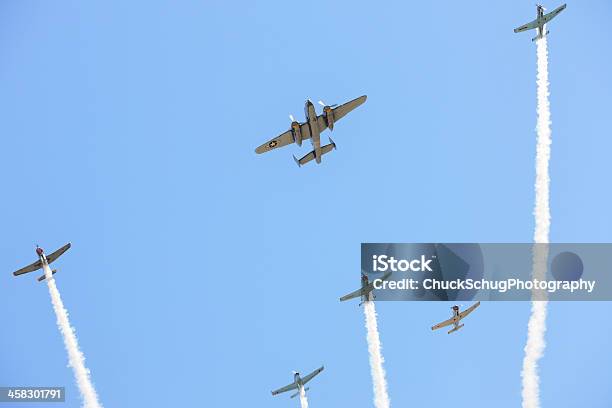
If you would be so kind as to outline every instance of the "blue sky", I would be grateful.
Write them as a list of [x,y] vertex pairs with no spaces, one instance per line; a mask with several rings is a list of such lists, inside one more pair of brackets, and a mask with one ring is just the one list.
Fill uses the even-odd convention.
[[[312,383],[310,406],[373,406],[362,310],[356,304],[340,304],[336,298],[359,286],[360,242],[528,242],[532,239],[535,138],[535,50],[530,33],[514,34],[511,29],[534,18],[534,2],[332,2],[112,1],[4,1],[0,7],[0,132],[3,136],[0,163],[3,180],[0,295],[3,334],[0,338],[0,385],[66,385],[69,408],[81,404],[45,287],[30,276],[15,280],[9,272],[35,259],[34,244],[52,250],[70,240],[74,246],[58,263],[57,281],[103,405],[107,407],[134,406],[297,406],[297,401],[268,394],[291,380],[291,370],[309,371],[324,363],[327,370]],[[551,168],[552,241],[560,242],[611,242],[609,96],[612,92],[610,44],[612,5],[604,0],[572,3],[550,26],[549,57],[553,141]],[[520,374],[529,303],[485,303],[456,337],[429,331],[431,324],[448,317],[449,303],[378,303],[377,307],[392,406],[517,407],[520,403]],[[558,407],[608,407],[612,401],[608,380],[612,361],[608,303],[555,303],[550,306],[546,354],[541,363],[543,405]],[[333,135],[339,150],[325,156],[322,165],[295,166],[291,158],[310,151],[293,146],[259,157],[253,148],[288,128],[290,112],[302,120],[305,97],[337,104],[367,93],[369,101],[336,126]]]

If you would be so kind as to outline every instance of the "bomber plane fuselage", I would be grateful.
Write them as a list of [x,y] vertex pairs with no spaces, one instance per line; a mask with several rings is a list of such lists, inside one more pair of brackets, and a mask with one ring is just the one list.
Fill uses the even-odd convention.
[[320,131],[316,111],[314,105],[310,100],[306,100],[305,105],[305,115],[309,128],[311,136],[311,142],[313,147],[315,159],[317,164],[321,164],[321,150]]

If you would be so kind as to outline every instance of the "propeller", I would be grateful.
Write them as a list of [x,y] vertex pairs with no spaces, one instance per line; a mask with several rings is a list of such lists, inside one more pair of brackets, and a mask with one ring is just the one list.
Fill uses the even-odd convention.
[[324,106],[328,106],[332,108],[333,108],[339,105],[336,104],[330,105],[325,104],[323,101],[319,100],[318,102],[321,106],[326,107]]
[[292,122],[295,122],[296,121],[292,114],[290,114],[289,117]]

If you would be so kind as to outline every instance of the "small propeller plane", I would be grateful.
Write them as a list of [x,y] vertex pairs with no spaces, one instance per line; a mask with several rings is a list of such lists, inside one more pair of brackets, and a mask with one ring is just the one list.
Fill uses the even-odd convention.
[[[340,298],[340,301],[344,301],[358,297],[361,297],[361,301],[359,304],[360,307],[366,301],[370,300],[370,295],[374,288],[374,281],[370,282],[368,276],[362,272],[361,279],[361,288],[344,296]],[[392,272],[388,272],[388,273],[380,278],[376,278],[382,281],[386,280],[391,276]],[[372,298],[376,298],[373,295]]]
[[365,95],[341,105],[327,105],[323,102],[319,100],[319,104],[323,106],[323,114],[317,116],[314,104],[310,100],[306,100],[305,107],[306,122],[300,123],[290,114],[290,118],[292,122],[289,130],[256,148],[255,152],[259,154],[294,143],[300,146],[304,140],[310,139],[314,150],[298,160],[294,155],[294,159],[299,166],[306,164],[314,159],[318,165],[323,155],[336,148],[336,145],[330,137],[328,145],[321,146],[320,133],[327,129],[333,130],[335,123],[347,114],[365,102],[367,98]]
[[515,33],[538,28],[538,35],[531,40],[534,41],[542,38],[550,32],[548,30],[544,34],[545,25],[549,22],[567,7],[566,3],[547,14],[544,14],[545,8],[541,5],[537,3],[537,18],[533,21],[517,28],[513,30]]
[[452,324],[454,328],[447,332],[450,334],[462,328],[465,324],[459,324],[459,322],[473,311],[480,305],[480,301],[479,301],[461,313],[458,305],[452,306],[453,316],[449,319],[433,326],[431,330],[436,330],[440,328],[448,326]]
[[304,388],[304,392],[309,390],[308,386],[305,388],[303,386],[324,370],[324,366],[322,366],[303,378],[300,377],[300,373],[295,371],[293,372],[294,376],[294,382],[284,387],[283,387],[271,392],[273,396],[282,393],[295,389],[299,390],[290,396],[291,399],[299,395],[301,389]]
[[[13,273],[14,276],[18,276],[27,273],[35,271],[49,265],[51,263],[58,259],[58,258],[72,246],[68,243],[62,247],[54,252],[47,256],[45,255],[44,250],[37,245],[36,252],[39,258],[37,261],[29,265],[14,272]],[[40,282],[46,279],[45,273],[37,279]],[[58,271],[54,269],[52,271],[52,275]]]

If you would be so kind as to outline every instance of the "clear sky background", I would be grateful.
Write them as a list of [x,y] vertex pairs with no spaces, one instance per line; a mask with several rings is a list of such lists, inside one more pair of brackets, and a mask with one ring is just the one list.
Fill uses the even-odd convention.
[[[512,29],[535,18],[534,1],[334,2],[110,1],[3,1],[0,7],[0,172],[2,176],[0,273],[0,385],[66,385],[69,407],[79,407],[80,401],[45,286],[31,275],[14,279],[10,272],[35,260],[35,243],[51,251],[70,240],[74,247],[57,262],[57,282],[103,405],[107,407],[298,407],[287,395],[272,398],[269,391],[292,381],[291,370],[307,372],[325,363],[326,369],[311,385],[310,407],[373,407],[363,313],[356,303],[339,303],[338,297],[359,287],[360,242],[531,242],[533,231],[536,75],[534,33],[513,34]],[[553,141],[551,167],[552,242],[612,242],[610,132],[612,3],[602,0],[572,3],[550,26],[549,57]],[[430,330],[431,325],[450,316],[449,303],[377,303],[392,407],[520,407],[520,376],[529,310],[529,303],[484,303],[456,336]],[[550,304],[546,356],[541,360],[542,398],[544,407],[611,406],[609,302]],[[339,123],[332,134],[339,150],[325,156],[321,165],[295,166],[290,154],[305,155],[311,146],[292,146],[260,156],[253,148],[288,129],[290,113],[302,120],[304,99],[341,103],[367,93],[368,102]]]

